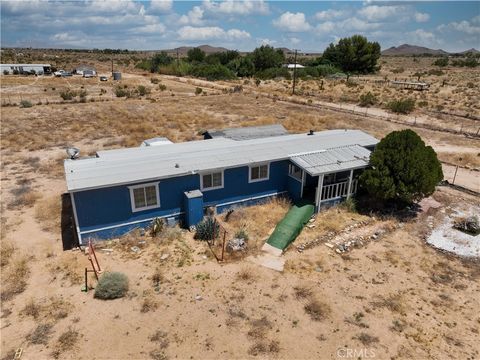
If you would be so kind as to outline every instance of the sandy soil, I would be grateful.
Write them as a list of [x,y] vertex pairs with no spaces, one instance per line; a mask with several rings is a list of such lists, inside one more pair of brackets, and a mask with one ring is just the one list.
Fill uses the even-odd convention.
[[[453,204],[478,204],[478,198],[446,188],[439,189],[433,196],[442,206],[403,224],[394,218],[378,218],[335,210],[320,215],[312,228],[305,229],[297,241],[302,243],[351,228],[344,240],[360,236],[368,238],[380,228],[388,229],[384,235],[340,255],[322,243],[299,253],[294,246],[285,255],[285,272],[278,273],[239,258],[219,265],[213,258],[206,245],[193,240],[191,233],[172,230],[176,238],[165,235],[155,241],[145,238],[129,240],[143,249],[139,254],[131,253],[129,245],[106,244],[113,252],[98,251],[99,262],[105,270],[124,272],[129,277],[130,289],[126,298],[110,301],[93,299],[93,291],[81,293],[83,270],[89,263],[81,251],[62,251],[59,224],[59,197],[65,189],[62,170],[65,145],[77,145],[85,155],[98,149],[137,145],[145,138],[166,135],[176,141],[198,139],[200,130],[215,127],[281,123],[292,132],[349,127],[362,129],[380,137],[405,125],[261,97],[250,93],[224,93],[219,85],[204,84],[205,95],[195,95],[196,82],[157,76],[168,88],[163,91],[150,81],[151,75],[131,74],[121,82],[132,89],[141,84],[151,87],[151,95],[137,99],[114,98],[112,84],[87,83],[82,79],[70,79],[68,85],[51,78],[2,83],[2,99],[7,88],[26,85],[8,94],[42,93],[45,87],[50,100],[57,99],[60,86],[71,86],[97,95],[104,86],[111,100],[80,103],[43,104],[23,109],[14,106],[2,107],[2,166],[1,170],[2,220],[2,275],[1,357],[13,358],[11,351],[22,347],[24,358],[98,359],[233,358],[344,358],[345,350],[368,351],[379,359],[391,358],[472,359],[480,357],[478,342],[480,318],[475,310],[479,307],[479,263],[443,254],[427,245],[424,240],[431,230],[426,224],[428,215],[441,220],[442,209]],[[248,226],[251,249],[247,255],[255,254],[265,237],[286,210],[280,203],[267,207],[253,208],[230,220],[232,229]],[[459,135],[419,128],[418,133],[429,143],[445,152],[479,153],[479,141]],[[23,279],[26,285],[6,299],[3,293]],[[39,330],[43,344],[34,343],[32,333],[40,325],[50,325]],[[367,218],[371,220],[367,226],[354,226]],[[15,250],[8,250],[6,244],[14,244]]]

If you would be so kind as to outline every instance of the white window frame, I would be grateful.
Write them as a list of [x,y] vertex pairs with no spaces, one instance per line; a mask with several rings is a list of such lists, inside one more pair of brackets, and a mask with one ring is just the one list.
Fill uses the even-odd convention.
[[[156,208],[160,208],[160,201],[159,186],[159,182],[154,182],[150,183],[146,183],[132,186],[129,186],[131,205],[132,212],[138,212]],[[135,189],[148,187],[151,186],[155,186],[157,204],[155,205],[146,206],[139,208],[135,208],[135,204],[134,191]]]
[[[202,191],[207,191],[220,189],[224,188],[224,170],[222,169],[223,170],[218,170],[205,172],[199,173],[200,177],[200,187]],[[203,177],[206,175],[211,175],[212,177],[212,185],[213,183],[213,174],[216,173],[221,173],[221,185],[219,186],[214,186],[206,188],[204,186],[203,181]]]
[[[288,173],[290,177],[300,182],[302,181],[303,175],[303,169],[298,166],[294,164],[289,164],[289,166]],[[294,173],[294,171],[292,171],[296,168],[300,169],[300,178],[298,178],[293,175]]]
[[[252,165],[249,165],[249,183],[261,182],[262,181],[267,181],[269,180],[270,170],[270,162],[265,162],[267,163],[260,163]],[[253,179],[252,178],[252,168],[257,168],[255,167],[261,168],[259,167],[264,166],[266,165],[267,167],[267,175],[265,178]],[[260,169],[259,171],[259,176],[260,174]]]

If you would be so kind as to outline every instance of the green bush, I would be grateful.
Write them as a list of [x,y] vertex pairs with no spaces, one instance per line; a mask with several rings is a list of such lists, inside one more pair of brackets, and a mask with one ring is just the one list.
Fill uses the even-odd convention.
[[448,57],[441,57],[433,62],[434,67],[435,66],[444,67],[448,65],[449,61]]
[[140,96],[144,96],[148,94],[150,94],[150,89],[149,89],[142,85],[140,85],[137,87],[137,91]]
[[76,92],[69,89],[65,91],[62,91],[60,94],[60,95],[63,100],[72,100],[75,96],[76,98],[77,94]]
[[118,272],[107,272],[101,276],[95,289],[94,296],[96,298],[104,300],[120,298],[126,295],[128,288],[128,279],[126,275],[122,273]]
[[394,131],[389,134],[378,143],[370,158],[370,168],[364,171],[360,177],[360,185],[369,193],[370,197],[377,200],[386,201],[392,200],[401,205],[410,204],[432,194],[436,186],[443,178],[442,167],[433,148],[425,145],[422,139],[412,130],[408,129],[400,131]]
[[235,234],[235,238],[240,239],[244,239],[246,241],[250,240],[249,239],[248,233],[246,232],[245,228],[240,228]]
[[213,240],[218,236],[219,230],[219,225],[216,220],[212,217],[205,217],[201,222],[196,225],[196,230],[195,239],[205,241],[209,241]]
[[387,106],[388,109],[395,113],[407,114],[413,111],[415,107],[415,100],[413,99],[408,98],[406,99],[394,100],[388,103]]
[[30,101],[26,100],[22,100],[20,103],[19,107],[22,108],[29,108],[33,106],[33,105]]
[[444,72],[442,70],[438,69],[431,69],[428,71],[428,75],[432,75],[439,76],[444,75]]
[[129,94],[128,90],[126,90],[118,86],[119,87],[116,87],[114,91],[115,91],[115,95],[118,97],[125,97],[129,96]]
[[359,105],[362,107],[368,107],[375,104],[377,101],[377,100],[376,96],[369,91],[365,94],[360,95],[359,101],[360,99]]
[[203,89],[199,87],[196,87],[195,92],[196,95],[200,95],[202,93]]
[[159,85],[159,90],[161,91],[165,91],[167,89],[166,85],[162,84]]

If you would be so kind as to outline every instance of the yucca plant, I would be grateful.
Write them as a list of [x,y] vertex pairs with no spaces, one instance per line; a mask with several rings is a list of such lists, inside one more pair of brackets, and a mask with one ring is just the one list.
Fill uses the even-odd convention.
[[165,227],[165,223],[164,219],[160,218],[155,218],[152,222],[150,232],[152,237],[156,237],[161,233],[162,233]]
[[220,227],[215,218],[211,217],[205,217],[201,222],[196,225],[196,230],[195,239],[200,240],[206,241],[208,242],[214,240],[218,236]]

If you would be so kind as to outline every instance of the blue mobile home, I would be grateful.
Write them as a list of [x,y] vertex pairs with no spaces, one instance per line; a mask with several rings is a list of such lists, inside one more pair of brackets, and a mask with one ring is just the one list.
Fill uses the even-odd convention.
[[206,208],[211,207],[220,212],[231,207],[255,203],[273,196],[284,195],[294,199],[308,199],[316,205],[317,211],[352,195],[356,190],[358,173],[368,165],[370,153],[378,141],[372,136],[357,130],[330,130],[316,133],[274,136],[241,140],[223,138],[168,144],[161,146],[99,151],[95,157],[65,160],[65,169],[67,188],[70,193],[79,242],[83,245],[90,238],[105,239],[119,236],[136,227],[146,227],[157,217],[181,222],[187,226],[194,225],[201,219]]

